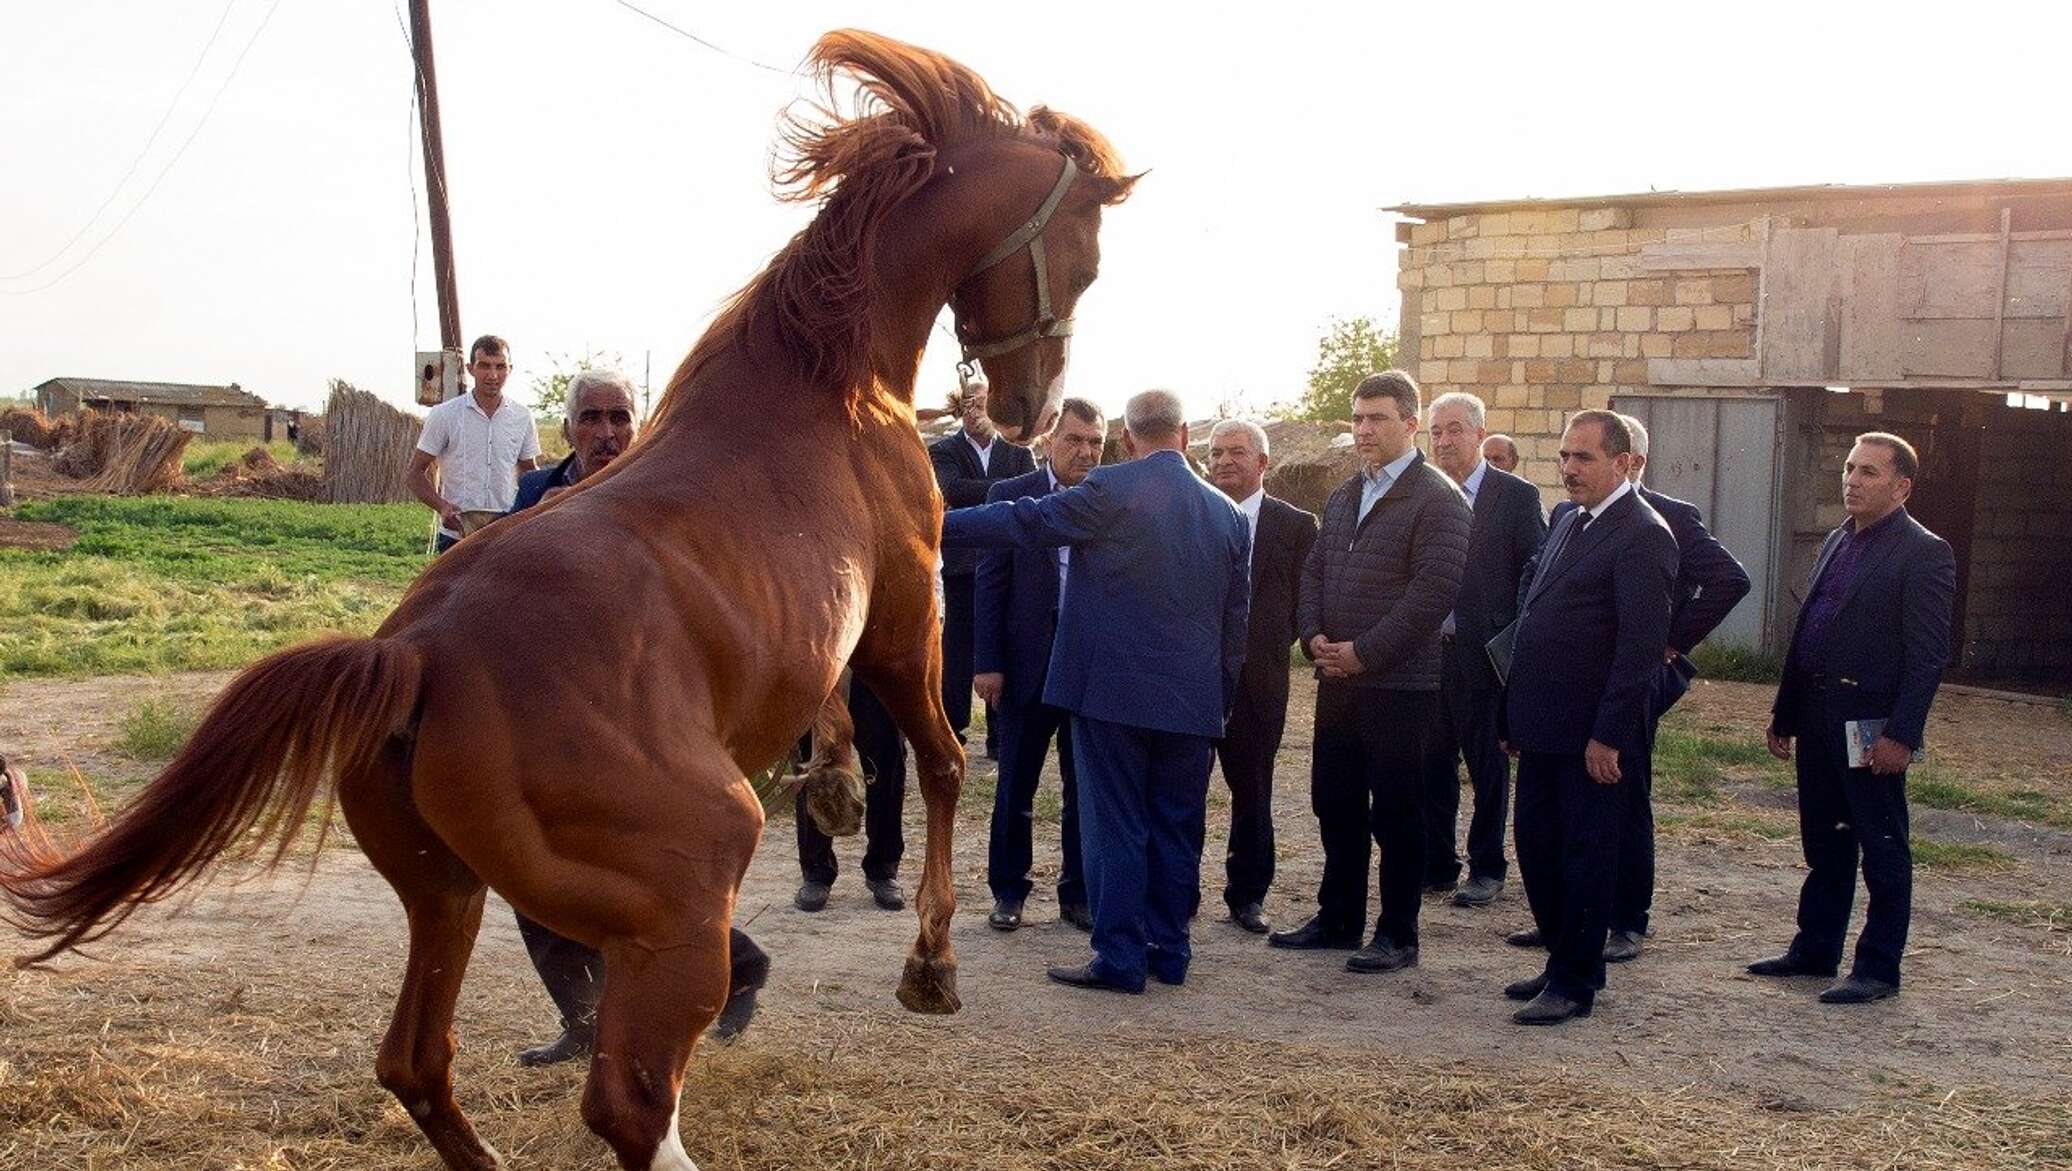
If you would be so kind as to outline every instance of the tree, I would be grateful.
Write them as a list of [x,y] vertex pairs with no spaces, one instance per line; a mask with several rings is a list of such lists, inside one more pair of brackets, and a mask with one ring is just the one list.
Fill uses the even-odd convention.
[[568,388],[577,374],[594,368],[623,369],[623,359],[616,353],[593,351],[573,359],[567,354],[548,353],[549,372],[532,378],[533,408],[535,415],[544,420],[557,423],[564,417],[567,404]]
[[1352,392],[1364,376],[1393,367],[1399,347],[1396,336],[1380,329],[1370,317],[1360,316],[1347,319],[1332,318],[1319,341],[1317,361],[1308,374],[1305,392],[1286,410],[1289,418],[1321,422],[1343,421],[1349,417]]

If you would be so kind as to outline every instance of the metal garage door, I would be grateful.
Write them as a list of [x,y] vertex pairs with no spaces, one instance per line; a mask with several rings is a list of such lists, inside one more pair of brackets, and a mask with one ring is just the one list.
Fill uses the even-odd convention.
[[1613,400],[1613,409],[1640,418],[1650,431],[1651,451],[1645,479],[1649,488],[1698,505],[1709,528],[1743,564],[1754,584],[1751,591],[1714,633],[1713,641],[1754,648],[1764,645],[1773,587],[1779,488],[1778,400],[1771,398],[1734,398],[1619,396]]

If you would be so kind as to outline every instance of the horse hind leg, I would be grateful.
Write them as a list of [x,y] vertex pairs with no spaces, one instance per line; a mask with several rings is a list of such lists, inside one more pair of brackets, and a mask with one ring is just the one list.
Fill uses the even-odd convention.
[[479,1137],[453,1097],[451,1067],[455,1046],[452,1029],[455,1007],[482,917],[485,886],[418,816],[408,797],[408,757],[399,747],[384,755],[381,767],[371,776],[341,779],[339,802],[362,850],[397,892],[408,917],[410,951],[394,1014],[377,1056],[377,1079],[395,1095],[451,1170],[493,1171],[504,1166],[496,1152]]
[[852,836],[860,831],[865,810],[865,780],[855,757],[853,721],[845,700],[846,676],[824,701],[812,724],[812,757],[803,767],[801,778],[804,809],[821,831],[832,837]]

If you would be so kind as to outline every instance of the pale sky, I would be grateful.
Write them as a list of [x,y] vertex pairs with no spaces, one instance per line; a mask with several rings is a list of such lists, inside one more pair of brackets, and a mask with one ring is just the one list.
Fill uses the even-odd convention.
[[[789,68],[826,28],[861,26],[948,52],[1022,107],[1045,103],[1088,119],[1148,178],[1105,220],[1103,278],[1081,302],[1069,390],[1113,405],[1147,385],[1179,389],[1194,414],[1293,397],[1330,316],[1369,314],[1393,328],[1397,309],[1389,204],[1674,189],[2072,175],[2061,60],[2072,22],[2064,4],[1652,3],[1417,5],[852,2],[636,3],[739,54]],[[392,0],[228,0],[143,0],[0,1],[0,395],[61,375],[239,384],[279,404],[318,407],[331,376],[407,403],[413,350],[438,345],[422,190],[406,44]],[[720,301],[750,277],[808,213],[773,201],[766,178],[775,117],[802,83],[709,51],[608,0],[433,0],[463,331],[512,339],[519,396],[553,353],[616,352],[637,383],[650,350],[657,392]],[[923,395],[949,389],[951,355],[929,351]]]

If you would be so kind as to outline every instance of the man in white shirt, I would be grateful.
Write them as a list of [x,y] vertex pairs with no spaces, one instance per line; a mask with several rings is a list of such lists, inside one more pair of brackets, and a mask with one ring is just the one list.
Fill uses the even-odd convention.
[[[442,553],[484,521],[470,521],[468,513],[486,513],[484,520],[508,512],[516,498],[518,476],[536,468],[540,447],[535,421],[524,407],[506,401],[502,392],[510,371],[509,344],[496,335],[484,335],[471,345],[469,370],[475,384],[472,390],[430,409],[407,478],[412,493],[440,517],[436,550]],[[432,483],[431,468],[437,462],[439,484]]]
[[1290,682],[1290,648],[1297,638],[1295,611],[1302,571],[1318,532],[1316,516],[1265,493],[1262,481],[1270,462],[1269,438],[1259,425],[1245,420],[1224,420],[1211,431],[1207,478],[1238,505],[1252,532],[1247,651],[1235,703],[1215,751],[1231,795],[1231,820],[1226,857],[1224,898],[1232,920],[1244,929],[1261,935],[1269,930],[1262,903],[1276,871],[1271,805],[1275,758],[1283,737]]

